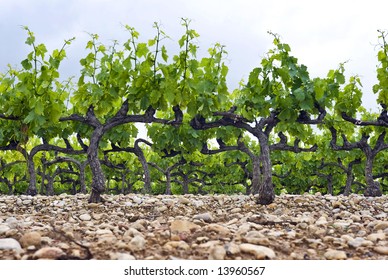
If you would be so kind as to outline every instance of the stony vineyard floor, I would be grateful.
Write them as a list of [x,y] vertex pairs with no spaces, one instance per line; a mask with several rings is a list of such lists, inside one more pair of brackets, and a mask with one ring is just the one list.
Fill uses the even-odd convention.
[[341,196],[303,195],[299,196],[285,195],[277,197],[274,203],[267,206],[256,205],[253,196],[235,195],[196,196],[192,195],[178,196],[144,196],[132,193],[132,195],[104,196],[106,201],[102,204],[88,204],[86,195],[62,195],[53,197],[37,196],[0,196],[0,259],[182,259],[388,259],[388,197],[371,198],[355,195],[348,197]]

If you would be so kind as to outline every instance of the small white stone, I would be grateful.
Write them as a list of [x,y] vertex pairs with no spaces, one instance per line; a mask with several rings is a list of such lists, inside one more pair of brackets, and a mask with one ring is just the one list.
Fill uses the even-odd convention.
[[40,249],[34,253],[33,257],[37,259],[56,259],[65,254],[60,248],[56,247],[45,247]]
[[375,233],[369,234],[366,238],[371,241],[375,242],[379,240],[385,240],[386,236],[386,234],[382,232],[378,232],[380,233]]
[[138,204],[142,203],[142,199],[136,196],[134,197],[132,197],[132,201],[137,204]]
[[325,258],[329,260],[343,260],[347,259],[346,253],[343,251],[329,249],[324,255]]
[[226,251],[224,247],[224,246],[217,245],[211,248],[210,247],[209,256],[209,260],[224,260],[226,255]]
[[276,256],[275,252],[271,249],[267,247],[263,246],[255,245],[247,243],[242,243],[244,244],[240,244],[239,249],[240,247],[241,252],[249,253],[255,255],[256,259],[260,260],[261,259],[269,258],[270,259],[274,259]]
[[192,201],[192,204],[197,208],[204,206],[205,204],[203,201],[199,200],[196,200]]
[[198,214],[193,216],[193,219],[196,220],[203,220],[205,222],[212,222],[213,220],[213,215],[212,217],[211,213],[207,212],[207,213]]
[[22,204],[24,205],[28,205],[32,204],[32,200],[28,199],[27,200],[23,200]]
[[364,244],[365,240],[364,238],[360,237],[356,237],[355,239],[351,240],[348,241],[348,245],[351,247],[357,248],[358,247],[362,246]]
[[164,244],[163,248],[169,250],[174,250],[178,249],[185,250],[189,250],[190,248],[190,246],[184,241],[170,241],[165,244]]
[[388,255],[388,246],[378,246],[374,248],[374,251],[380,254],[384,255]]
[[317,225],[326,225],[328,222],[325,216],[321,216],[315,223]]
[[0,224],[0,235],[6,233],[9,229],[10,231],[10,227],[9,226],[4,224]]
[[91,220],[91,216],[87,213],[83,214],[78,217],[83,221],[90,221]]
[[380,230],[384,230],[384,229],[388,228],[388,221],[380,221],[374,226],[374,230],[376,231]]
[[187,205],[190,204],[190,200],[187,198],[183,197],[179,197],[178,201],[179,203]]
[[136,258],[130,254],[128,253],[111,253],[110,256],[111,259],[114,260],[136,260]]
[[98,229],[96,232],[97,235],[113,235],[113,232],[111,230],[107,229]]
[[146,244],[146,241],[143,236],[137,235],[133,237],[130,242],[129,245],[131,249],[131,250],[135,251],[139,251],[144,249]]
[[0,250],[7,249],[21,250],[21,246],[19,242],[16,240],[12,238],[3,238],[5,239],[0,239]]

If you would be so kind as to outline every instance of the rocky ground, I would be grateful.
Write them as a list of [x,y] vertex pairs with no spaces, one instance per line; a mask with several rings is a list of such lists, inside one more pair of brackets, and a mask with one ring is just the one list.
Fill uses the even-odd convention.
[[267,206],[256,205],[254,197],[241,195],[190,196],[144,196],[132,193],[132,195],[104,196],[106,202],[102,204],[88,204],[86,195],[62,195],[53,197],[37,196],[0,196],[0,259],[212,259],[388,259],[388,197],[371,198],[355,195],[348,197],[341,196],[303,195],[299,196],[285,195],[277,197],[274,203]]

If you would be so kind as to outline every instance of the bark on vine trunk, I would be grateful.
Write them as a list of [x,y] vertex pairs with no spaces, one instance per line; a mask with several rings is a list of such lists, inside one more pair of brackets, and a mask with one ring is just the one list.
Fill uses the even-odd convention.
[[88,164],[87,160],[79,165],[79,169],[80,175],[79,173],[80,187],[80,192],[84,194],[86,194],[86,181],[85,170],[87,164]]
[[333,175],[331,174],[330,173],[327,177],[327,193],[331,195],[333,195]]
[[165,173],[166,177],[166,189],[165,193],[166,195],[170,195],[172,194],[171,187],[171,175],[169,171]]
[[351,186],[353,182],[353,175],[352,170],[351,172],[347,174],[346,185],[345,183],[344,194],[345,196],[349,196],[351,191]]
[[379,182],[373,180],[373,172],[372,174],[373,167],[373,163],[374,157],[372,153],[366,152],[365,151],[366,156],[365,171],[365,178],[367,186],[366,190],[364,191],[364,195],[373,197],[382,196],[382,193]]
[[56,175],[55,171],[54,174],[51,176],[47,176],[48,180],[47,186],[46,189],[46,194],[49,196],[53,196],[54,194],[54,189],[53,184],[54,186],[54,180]]
[[258,136],[260,147],[260,158],[262,166],[262,179],[260,183],[258,192],[259,196],[256,202],[262,205],[267,205],[272,203],[275,199],[275,195],[272,180],[272,167],[270,155],[270,150],[268,138],[265,134],[260,132]]
[[144,192],[148,194],[152,192],[151,185],[151,179],[147,161],[141,148],[137,146],[136,148],[135,146],[135,153],[137,156],[142,166],[144,173]]
[[252,193],[253,194],[259,194],[259,187],[261,183],[261,173],[260,162],[259,157],[255,156],[251,158],[252,162],[252,181],[249,190],[246,190],[250,192],[246,194],[248,194]]
[[31,195],[33,196],[37,195],[36,177],[36,173],[35,166],[33,159],[29,154],[26,159],[27,160],[27,164],[29,176],[29,184],[28,188],[26,192],[27,195]]
[[101,194],[105,191],[105,187],[106,179],[103,172],[98,155],[99,143],[103,134],[103,128],[102,126],[95,129],[92,135],[90,140],[90,144],[87,151],[87,155],[89,164],[92,174],[91,195],[89,199],[89,203],[98,203],[102,201]]

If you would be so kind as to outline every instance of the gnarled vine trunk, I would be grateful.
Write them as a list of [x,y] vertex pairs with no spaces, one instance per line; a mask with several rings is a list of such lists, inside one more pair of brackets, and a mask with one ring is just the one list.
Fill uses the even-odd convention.
[[30,155],[28,155],[26,159],[27,161],[27,165],[29,177],[29,183],[28,188],[26,192],[27,195],[31,195],[33,196],[37,195],[36,177],[36,173],[35,166],[33,159],[34,158]]
[[373,176],[372,172],[373,168],[373,161],[375,156],[370,152],[364,149],[365,155],[366,155],[365,172],[365,178],[367,186],[366,190],[364,191],[364,195],[373,197],[382,196],[382,193],[379,182],[373,180]]
[[259,193],[259,189],[261,182],[261,174],[260,161],[258,156],[253,156],[251,157],[252,163],[252,178],[251,185],[247,191],[247,194],[257,194]]
[[148,194],[152,192],[151,185],[151,179],[150,172],[149,170],[147,161],[141,148],[137,145],[135,145],[135,154],[138,158],[142,166],[144,173],[144,187],[143,191]]
[[275,198],[275,196],[272,179],[272,167],[270,155],[270,149],[269,145],[268,136],[264,133],[260,132],[258,136],[260,147],[260,159],[262,167],[261,181],[260,182],[258,192],[259,196],[256,202],[262,205],[267,205],[273,202]]
[[91,194],[89,200],[90,203],[98,203],[102,201],[101,194],[105,191],[105,187],[106,179],[101,166],[98,154],[99,143],[103,135],[103,128],[102,126],[95,129],[92,135],[90,140],[90,144],[87,151],[87,155],[89,164],[92,174]]

